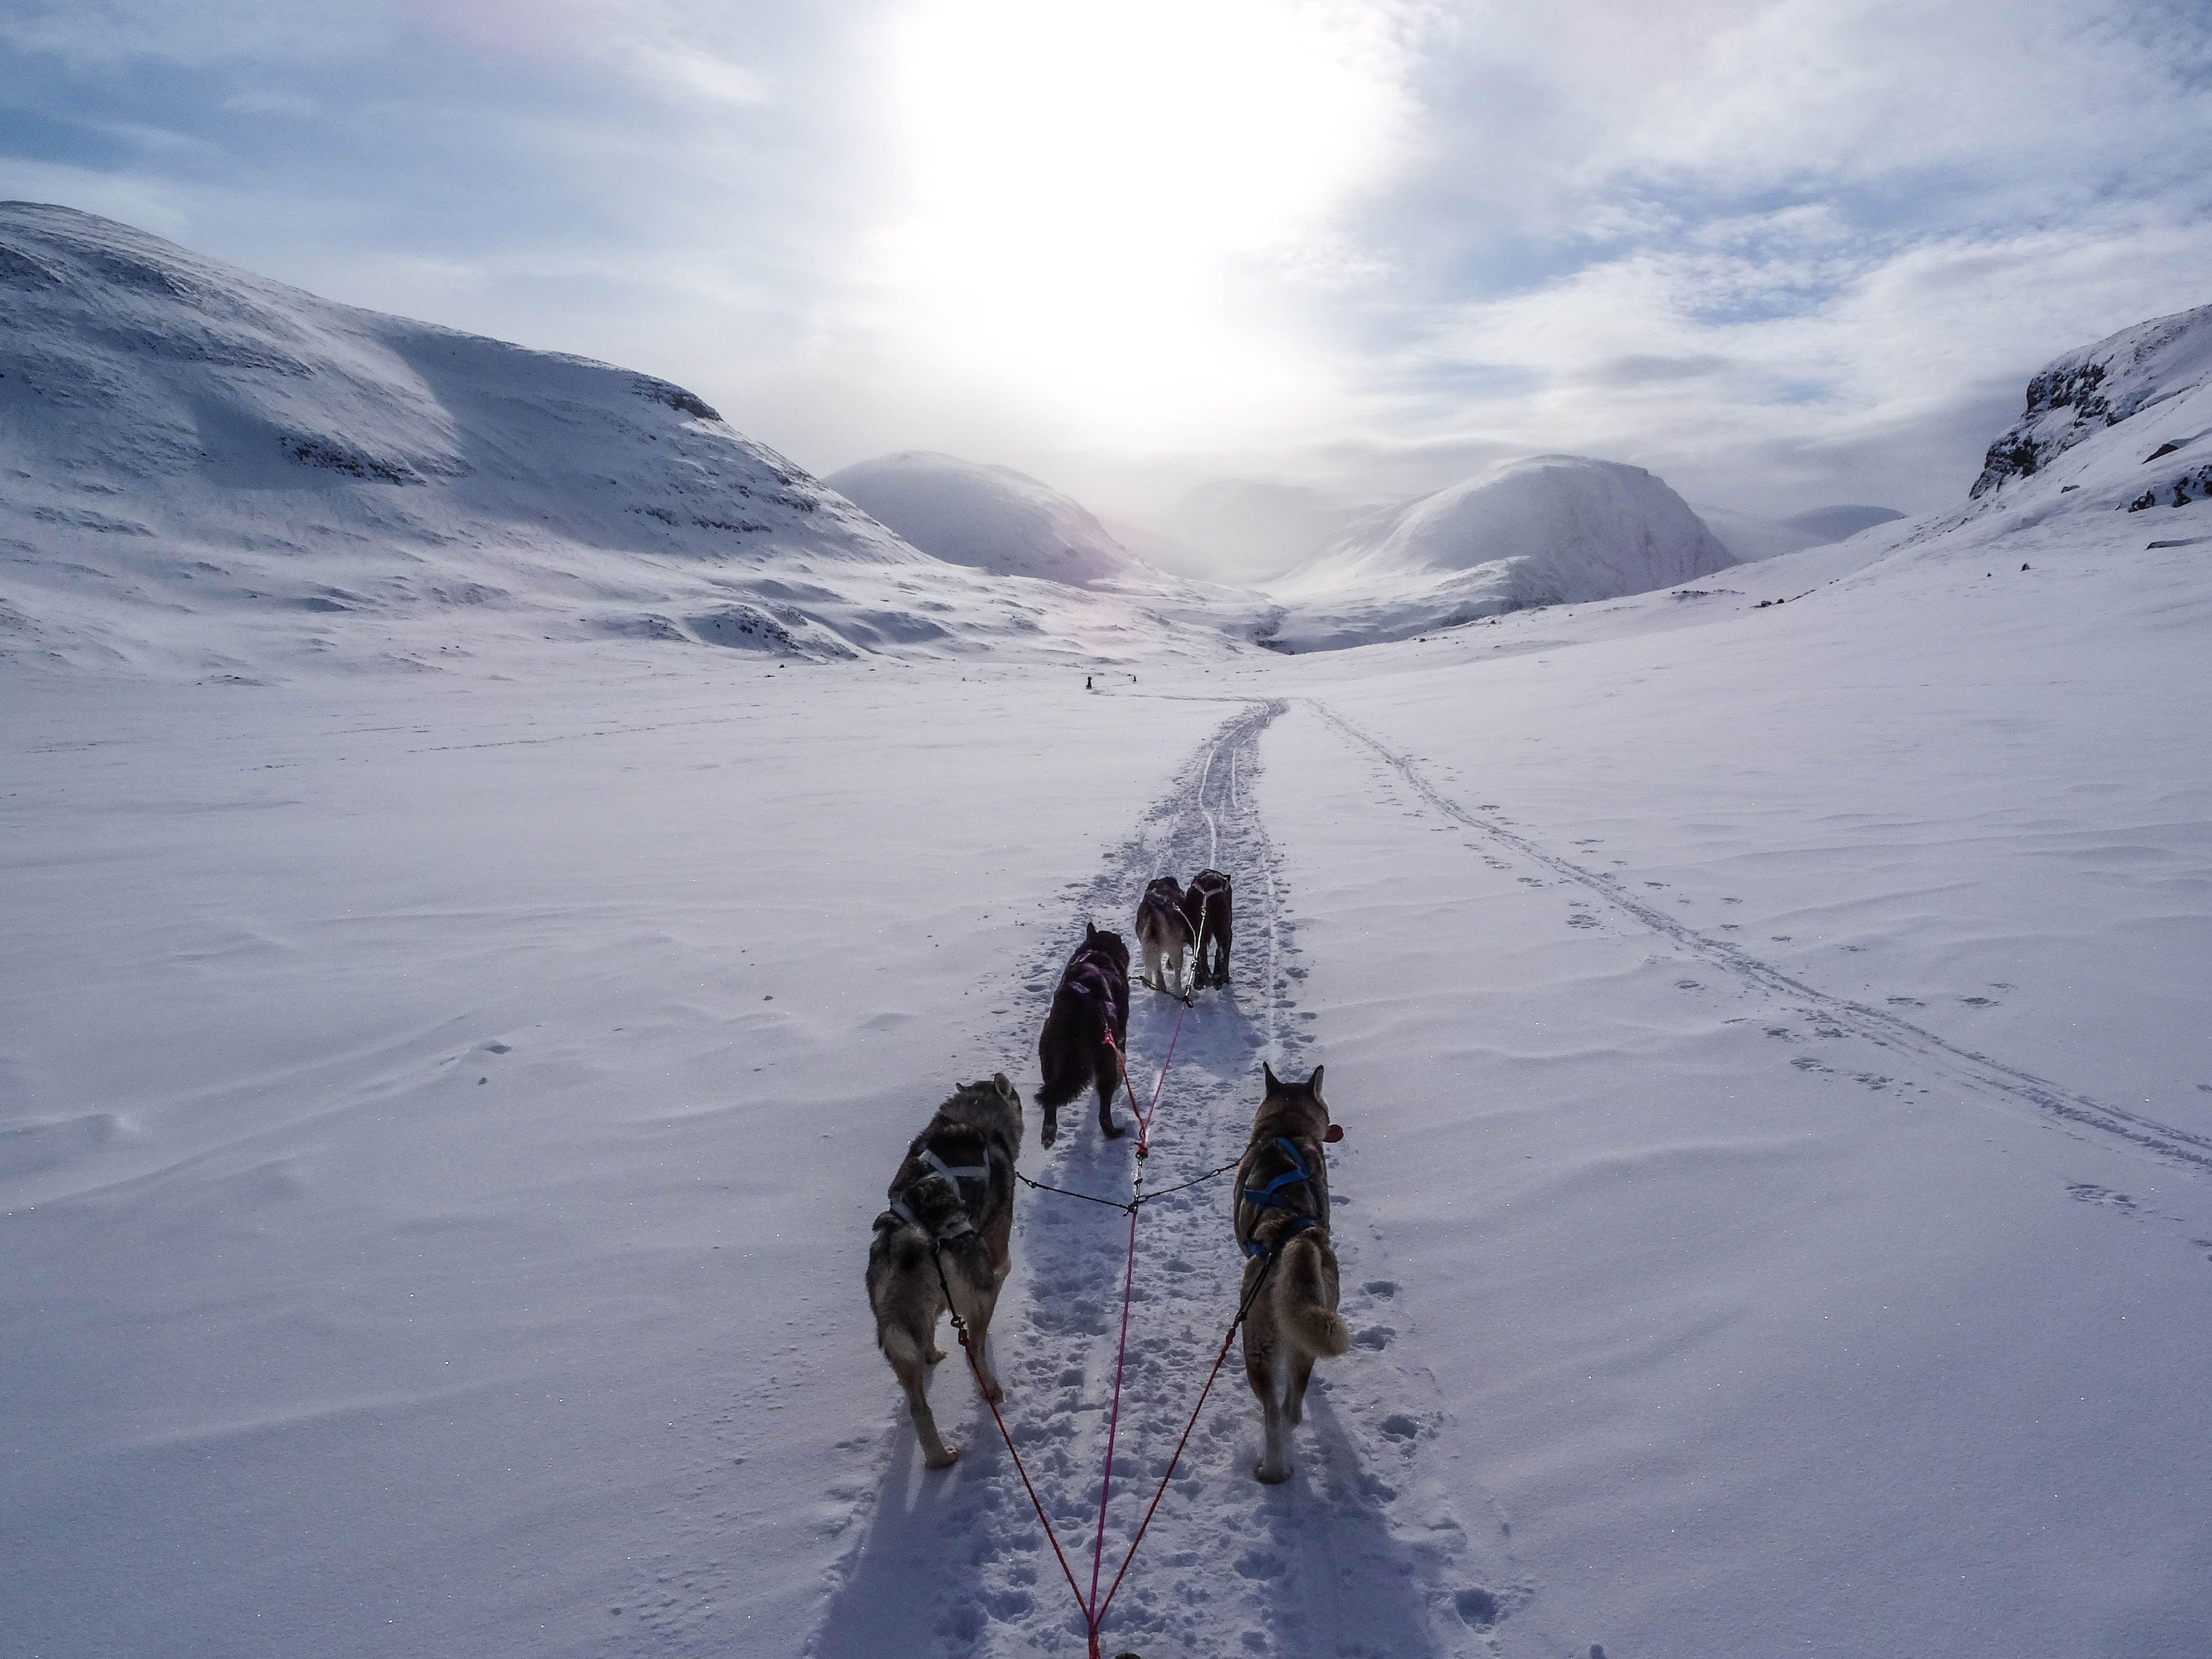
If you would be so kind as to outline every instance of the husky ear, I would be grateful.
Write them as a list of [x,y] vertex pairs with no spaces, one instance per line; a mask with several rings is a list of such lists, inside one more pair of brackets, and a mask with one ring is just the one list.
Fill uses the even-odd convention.
[[1324,1066],[1317,1065],[1304,1085],[1307,1091],[1318,1102],[1322,1099],[1322,1090]]
[[1093,921],[1086,920],[1085,945],[1090,945],[1097,943],[1099,935]]
[[1263,1077],[1267,1091],[1270,1095],[1279,1092],[1280,1085],[1272,1069],[1271,1064],[1263,1060]]

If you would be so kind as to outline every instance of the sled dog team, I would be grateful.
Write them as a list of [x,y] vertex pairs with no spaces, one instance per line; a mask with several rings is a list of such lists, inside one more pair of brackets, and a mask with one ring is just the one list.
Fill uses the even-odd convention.
[[[1004,1396],[986,1342],[997,1297],[1009,1270],[1016,1163],[1024,1132],[1021,1098],[1004,1074],[960,1086],[911,1143],[889,1188],[890,1206],[876,1218],[866,1276],[880,1346],[905,1393],[927,1468],[945,1468],[959,1454],[942,1440],[926,1395],[927,1368],[945,1358],[935,1334],[947,1310],[966,1324],[980,1389],[994,1406]],[[1287,1430],[1298,1421],[1314,1361],[1346,1352],[1350,1335],[1338,1312],[1338,1266],[1331,1244],[1324,1144],[1341,1139],[1322,1092],[1322,1067],[1302,1083],[1279,1079],[1263,1064],[1264,1091],[1233,1186],[1232,1232],[1246,1259],[1240,1295],[1245,1373],[1265,1416],[1265,1449],[1254,1474],[1271,1485],[1291,1477]],[[1086,924],[1085,937],[1063,969],[1040,1037],[1042,1143],[1050,1147],[1058,1137],[1057,1111],[1090,1085],[1096,1091],[1101,1134],[1120,1137],[1111,1103],[1123,1079],[1130,951],[1120,934]],[[1148,987],[1182,998],[1185,953],[1194,957],[1191,988],[1227,985],[1232,930],[1231,882],[1219,871],[1205,870],[1185,888],[1170,876],[1152,881],[1141,898],[1135,923]]]

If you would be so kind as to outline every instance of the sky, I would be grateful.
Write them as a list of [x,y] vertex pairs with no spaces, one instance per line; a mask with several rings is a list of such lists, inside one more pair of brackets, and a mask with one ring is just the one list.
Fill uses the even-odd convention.
[[891,449],[936,449],[1024,469],[1103,510],[1158,521],[1194,485],[1248,478],[1378,501],[1436,488],[1514,454],[1566,450],[1646,465],[1693,500],[1776,516],[1847,501],[1928,512],[1960,499],[2041,362],[2142,319],[2212,301],[2212,3],[1591,1],[1547,7],[1409,0],[1127,0],[1091,7],[1031,0],[0,0],[0,194],[98,211],[331,297],[647,369],[697,390],[741,428],[818,472]]

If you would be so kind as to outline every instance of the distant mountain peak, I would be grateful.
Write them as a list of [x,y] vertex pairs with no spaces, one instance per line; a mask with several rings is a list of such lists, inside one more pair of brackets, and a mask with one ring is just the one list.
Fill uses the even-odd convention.
[[823,482],[914,545],[939,559],[1000,574],[1038,578],[1079,586],[1125,574],[1138,562],[1093,514],[1074,499],[1010,466],[975,462],[938,452],[905,450],[857,463],[829,475]]

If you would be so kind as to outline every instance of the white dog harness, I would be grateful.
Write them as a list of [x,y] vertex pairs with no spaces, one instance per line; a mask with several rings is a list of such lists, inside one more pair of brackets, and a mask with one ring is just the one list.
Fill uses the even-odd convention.
[[[951,1186],[961,1207],[944,1232],[933,1235],[941,1242],[973,1233],[974,1227],[966,1212],[967,1198],[961,1184],[964,1182],[981,1184],[987,1191],[993,1167],[992,1156],[988,1151],[983,1164],[957,1167],[946,1165],[933,1149],[924,1147],[921,1157],[932,1168],[907,1189],[925,1181],[943,1180]],[[902,1198],[890,1204],[890,1212],[911,1225],[924,1225]]]

